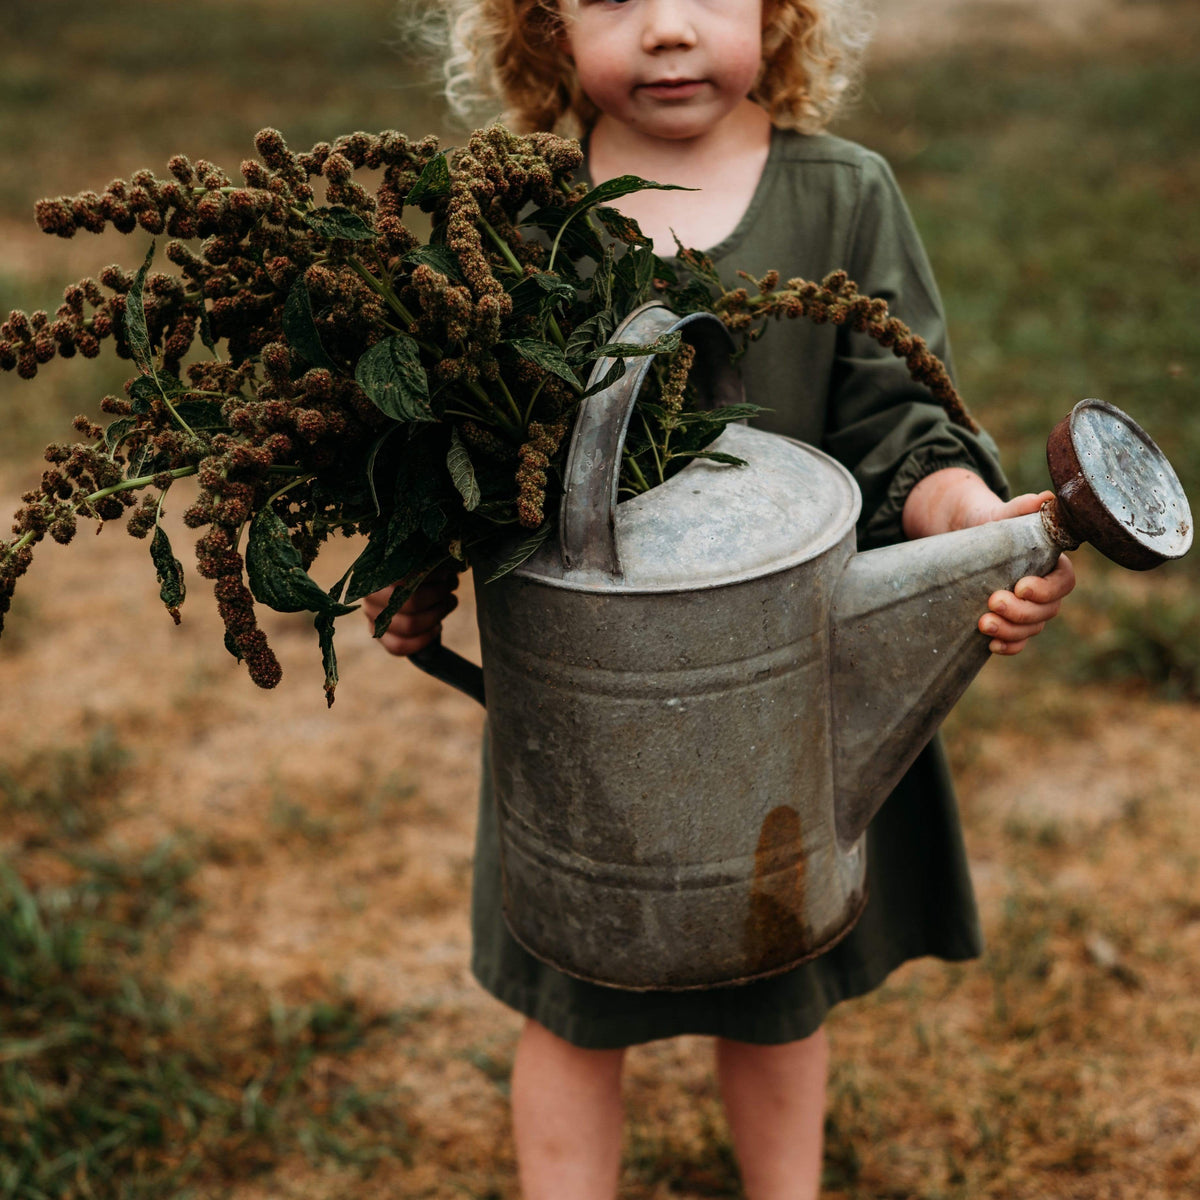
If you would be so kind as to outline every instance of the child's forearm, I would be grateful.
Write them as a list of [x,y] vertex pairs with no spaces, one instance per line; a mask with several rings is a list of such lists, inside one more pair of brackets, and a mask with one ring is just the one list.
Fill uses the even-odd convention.
[[902,528],[907,538],[914,539],[966,528],[1004,517],[1008,506],[977,474],[965,468],[953,467],[936,471],[918,481],[907,498],[902,513]]

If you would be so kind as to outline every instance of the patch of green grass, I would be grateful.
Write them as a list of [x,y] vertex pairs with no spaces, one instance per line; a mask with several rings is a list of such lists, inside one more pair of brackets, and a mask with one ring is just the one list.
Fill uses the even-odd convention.
[[299,146],[356,129],[400,128],[423,133],[445,126],[442,109],[429,84],[430,66],[398,50],[393,0],[357,0],[332,6],[304,0],[249,5],[232,0],[194,0],[183,6],[132,0],[70,11],[33,0],[9,0],[6,22],[23,33],[0,44],[0,160],[12,165],[0,174],[0,213],[23,216],[42,191],[79,190],[108,182],[83,178],[89,164],[123,162],[122,172],[161,164],[176,151],[219,160],[224,151],[246,153],[257,128],[274,125]]
[[32,753],[16,766],[0,765],[0,812],[31,814],[37,817],[44,831],[41,837],[74,839],[93,835],[108,819],[107,809],[122,775],[132,756],[130,750],[120,741],[112,727],[106,725],[95,731],[81,746],[55,744]]
[[0,1195],[18,1200],[154,1197],[186,1194],[189,1187],[225,1186],[263,1171],[298,1149],[313,1162],[331,1161],[368,1171],[383,1158],[409,1159],[413,1135],[394,1093],[370,1093],[327,1069],[331,1061],[365,1049],[376,1035],[396,1032],[394,1015],[368,1011],[353,999],[336,993],[297,1006],[269,1000],[256,989],[194,999],[172,992],[139,960],[140,936],[171,917],[162,903],[145,903],[145,894],[186,904],[175,855],[160,851],[130,862],[92,860],[77,882],[65,887],[31,888],[6,864],[0,864]]
[[1107,623],[1088,648],[1088,653],[1075,656],[1075,676],[1085,680],[1137,679],[1165,698],[1200,701],[1200,600],[1192,590],[1137,597],[1097,588],[1094,593],[1098,609]]

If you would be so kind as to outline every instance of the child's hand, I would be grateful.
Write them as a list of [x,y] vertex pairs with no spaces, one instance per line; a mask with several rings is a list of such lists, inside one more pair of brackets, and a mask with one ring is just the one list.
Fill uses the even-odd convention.
[[[909,538],[923,537],[1037,512],[1053,492],[1023,494],[1006,502],[989,489],[980,477],[962,467],[939,470],[919,481],[907,498],[902,516],[904,531]],[[1018,581],[1011,590],[1000,590],[989,596],[988,611],[979,619],[978,629],[990,638],[989,648],[993,654],[1014,655],[1058,613],[1063,598],[1071,592],[1075,583],[1074,569],[1064,554],[1053,571],[1045,577],[1029,576]]]
[[[1022,650],[1029,639],[1042,631],[1048,621],[1058,614],[1062,600],[1075,588],[1074,568],[1066,555],[1060,555],[1056,568],[1046,577],[1031,576],[1020,579],[1011,590],[998,590],[989,597],[988,612],[981,617],[977,625],[980,631],[991,638],[988,649],[995,655],[1015,655]],[[1038,511],[1043,503],[1054,495],[1048,492],[1018,496],[1005,504],[1003,515],[992,519],[1023,515]]]
[[[458,585],[459,573],[449,570],[431,575],[410,597],[392,619],[386,632],[377,640],[390,654],[408,656],[415,653],[435,640],[441,633],[441,622],[459,603],[453,592]],[[386,608],[394,589],[389,587],[365,597],[362,602],[362,609],[372,629],[377,616]]]

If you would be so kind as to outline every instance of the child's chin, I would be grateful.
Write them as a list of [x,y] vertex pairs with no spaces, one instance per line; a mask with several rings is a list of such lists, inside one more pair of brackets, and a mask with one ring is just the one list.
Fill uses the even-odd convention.
[[683,104],[666,107],[641,123],[641,132],[666,140],[684,140],[697,137],[711,130],[715,123],[711,114]]

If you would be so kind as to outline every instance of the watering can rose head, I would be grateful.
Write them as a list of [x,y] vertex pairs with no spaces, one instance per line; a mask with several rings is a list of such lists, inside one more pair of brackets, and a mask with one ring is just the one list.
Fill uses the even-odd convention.
[[[748,339],[772,314],[849,324],[890,346],[963,424],[971,424],[941,365],[909,331],[838,271],[821,284],[769,275],[727,289],[705,255],[680,247],[681,272],[657,257],[636,224],[610,206],[626,193],[664,186],[626,175],[587,190],[571,181],[583,158],[577,142],[546,134],[520,136],[494,125],[471,135],[462,149],[443,151],[435,139],[358,132],[295,154],[274,129],[257,135],[258,159],[241,163],[241,184],[212,163],[174,156],[166,180],[144,170],[95,192],[38,202],[41,229],[61,237],[108,228],[168,237],[164,255],[174,271],[156,271],[157,241],[135,271],[114,266],[68,287],[56,313],[14,311],[0,327],[0,368],[29,379],[56,357],[96,357],[106,343],[135,369],[123,392],[100,400],[105,423],[76,419],[82,442],[51,445],[40,485],[25,494],[9,541],[0,542],[0,622],[40,540],[71,541],[80,515],[105,522],[125,516],[130,534],[148,539],[162,599],[176,621],[185,595],[185,575],[161,522],[170,488],[192,476],[183,522],[198,531],[197,569],[213,583],[228,648],[261,687],[278,683],[280,668],[255,618],[255,605],[313,614],[331,702],[337,678],[333,622],[372,592],[401,579],[378,630],[428,574],[505,540],[500,570],[516,566],[544,542],[553,524],[570,433],[579,404],[640,363],[650,362],[619,485],[623,495],[642,493],[699,456],[735,463],[706,449],[725,425],[758,410],[697,411],[690,346],[676,333],[636,346],[610,342],[623,317],[656,299],[679,313],[715,312],[730,330]],[[324,542],[335,533],[365,536],[365,547],[344,577],[326,589],[307,573]],[[433,233],[423,241],[404,221],[406,207],[430,214]],[[363,170],[383,172],[373,193],[355,178]]]

